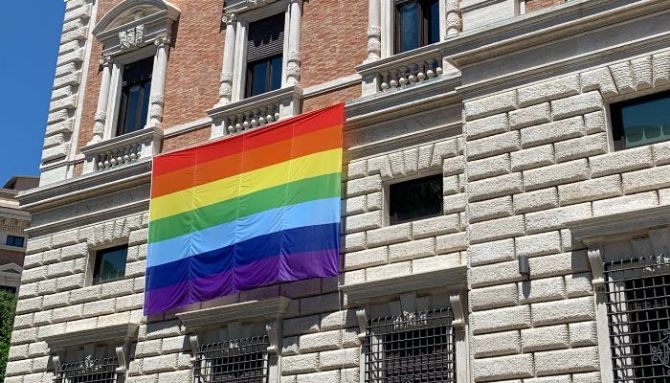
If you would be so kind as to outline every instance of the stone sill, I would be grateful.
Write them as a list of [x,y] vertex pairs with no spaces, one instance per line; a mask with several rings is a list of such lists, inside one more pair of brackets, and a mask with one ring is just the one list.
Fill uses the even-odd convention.
[[440,270],[415,274],[369,282],[346,285],[340,285],[340,288],[347,298],[348,303],[363,304],[380,298],[399,294],[412,291],[424,290],[440,288],[448,288],[461,289],[466,286],[467,278],[467,265],[461,263],[460,265]]
[[276,319],[283,316],[292,300],[288,298],[280,296],[275,298],[237,303],[210,308],[180,313],[175,314],[187,329],[192,330],[215,325],[219,325],[223,321],[228,322],[232,322],[251,319]]
[[265,105],[275,103],[279,103],[288,98],[292,98],[297,95],[297,96],[301,97],[303,93],[301,88],[297,86],[289,86],[255,96],[243,99],[238,101],[223,105],[217,105],[207,111],[208,114],[213,120],[223,118],[225,115],[239,113],[256,109]]

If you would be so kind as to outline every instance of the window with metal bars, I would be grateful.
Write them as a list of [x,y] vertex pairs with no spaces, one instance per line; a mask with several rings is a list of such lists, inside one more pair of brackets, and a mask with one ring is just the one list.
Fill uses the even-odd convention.
[[454,330],[452,324],[454,317],[451,308],[445,308],[432,311],[377,318],[369,320],[364,348],[365,358],[365,383],[413,383],[456,382],[456,368]]
[[605,268],[608,320],[610,337],[614,382],[670,383],[670,259],[662,257],[640,257],[605,263]]
[[120,366],[116,357],[107,357],[98,359],[86,358],[85,360],[71,363],[64,363],[61,367],[60,371],[57,371],[54,383],[114,383],[119,382],[116,369]]
[[267,350],[269,343],[267,335],[249,338],[213,343],[202,345],[196,355],[194,366],[194,379],[196,383],[224,382],[229,383],[267,383],[269,374],[269,360]]

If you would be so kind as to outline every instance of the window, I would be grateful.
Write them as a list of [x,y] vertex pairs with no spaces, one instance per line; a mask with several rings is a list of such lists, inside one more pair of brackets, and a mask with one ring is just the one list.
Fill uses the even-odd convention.
[[116,369],[120,366],[116,357],[110,357],[98,359],[93,359],[88,356],[85,360],[72,363],[66,363],[62,365],[60,371],[56,371],[57,376],[54,380],[55,383],[108,383],[117,383],[117,378]]
[[103,283],[120,279],[124,277],[127,257],[127,246],[121,246],[102,250],[97,252],[95,262],[93,277],[93,284]]
[[438,309],[430,311],[378,318],[369,320],[364,351],[365,355],[365,383],[413,383],[456,382],[455,347],[454,329],[452,325],[454,318],[452,309]]
[[24,237],[11,235],[8,235],[6,239],[6,244],[7,246],[20,247],[20,248],[24,247]]
[[432,176],[411,180],[390,185],[389,190],[389,203],[390,207],[389,217],[391,225],[435,216],[442,214],[443,198],[443,182],[441,173]]
[[196,354],[194,365],[194,375],[196,383],[212,383],[216,382],[239,383],[267,383],[269,374],[268,349],[269,344],[267,335],[243,339],[202,345]]
[[396,1],[395,20],[395,53],[401,53],[437,42],[440,40],[439,16],[439,0],[407,0],[403,1]]
[[119,115],[116,135],[118,136],[136,131],[142,129],[146,125],[150,100],[151,80],[154,60],[153,56],[124,66],[122,74],[122,83],[119,110]]
[[670,382],[670,261],[664,258],[650,257],[615,261],[605,264],[607,306],[614,382]]
[[615,149],[619,150],[670,140],[670,96],[670,91],[611,105],[613,132],[613,136]]
[[281,88],[283,57],[284,33],[284,22],[285,18],[284,14],[279,14],[274,16],[254,22],[250,23],[249,29],[247,51],[247,63],[245,96],[250,97]]

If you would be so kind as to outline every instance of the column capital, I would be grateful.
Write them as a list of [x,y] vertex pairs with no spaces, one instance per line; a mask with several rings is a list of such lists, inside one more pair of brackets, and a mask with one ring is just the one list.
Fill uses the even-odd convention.
[[154,44],[159,47],[163,47],[170,44],[171,43],[171,39],[170,37],[166,35],[161,35],[163,36],[159,36],[154,40]]
[[237,15],[234,13],[224,13],[222,17],[222,22],[226,24],[227,26],[230,25],[234,24],[237,20]]
[[100,59],[99,62],[100,65],[104,67],[111,67],[111,66],[113,63],[113,58],[111,55],[103,54]]

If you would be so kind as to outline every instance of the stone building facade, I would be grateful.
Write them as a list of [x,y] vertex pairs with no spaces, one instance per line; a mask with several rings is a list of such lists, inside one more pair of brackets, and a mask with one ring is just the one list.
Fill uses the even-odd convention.
[[[624,114],[637,109],[636,118],[662,116],[670,87],[670,3],[663,0],[439,0],[419,3],[436,41],[397,53],[406,28],[398,14],[405,3],[390,0],[68,0],[42,159],[40,187],[20,195],[21,204],[33,215],[5,382],[197,382],[244,381],[283,383],[462,382],[562,383],[644,381],[665,382],[670,368],[668,253],[670,249],[670,127],[628,126]],[[302,281],[245,292],[153,317],[142,315],[152,155],[263,127],[264,124],[339,102],[346,102],[342,249],[340,278]],[[247,92],[254,23],[276,15],[285,16],[281,40],[268,49],[280,49],[278,88],[252,95]],[[135,61],[150,60],[145,109],[139,129],[119,132],[126,77]],[[440,178],[440,213],[399,220],[392,201],[399,188],[420,193],[412,181]],[[115,278],[102,277],[100,260],[125,254]],[[436,25],[426,15],[436,11]]]
[[0,290],[6,290],[14,293],[18,292],[25,253],[26,245],[26,235],[24,231],[30,224],[30,215],[20,209],[17,195],[20,191],[24,191],[37,186],[38,181],[37,177],[16,176],[7,181],[0,190]]

